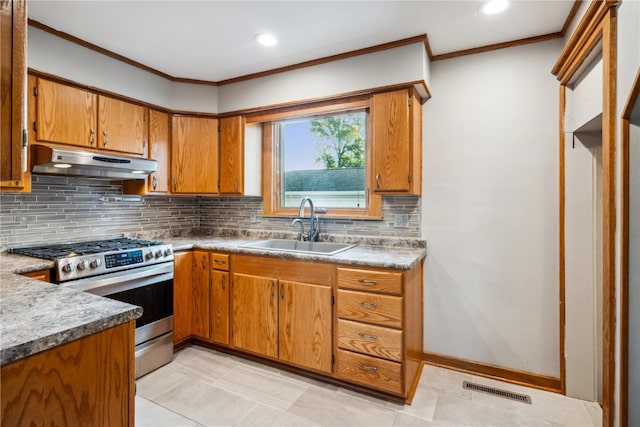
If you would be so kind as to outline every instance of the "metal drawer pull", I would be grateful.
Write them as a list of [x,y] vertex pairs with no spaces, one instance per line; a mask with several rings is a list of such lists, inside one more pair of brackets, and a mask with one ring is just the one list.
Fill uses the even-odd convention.
[[358,368],[360,368],[362,370],[375,372],[379,369],[375,366],[370,366],[360,363],[358,363]]
[[218,264],[226,264],[226,261],[217,259],[214,259],[214,262]]
[[370,280],[362,279],[358,279],[358,282],[362,284],[366,284],[375,285],[377,284],[377,280]]
[[367,335],[363,333],[358,333],[358,336],[363,339],[373,340],[377,340],[379,338],[375,335]]
[[359,301],[358,304],[364,307],[373,308],[377,308],[378,306],[378,304],[377,303],[373,303],[361,301]]

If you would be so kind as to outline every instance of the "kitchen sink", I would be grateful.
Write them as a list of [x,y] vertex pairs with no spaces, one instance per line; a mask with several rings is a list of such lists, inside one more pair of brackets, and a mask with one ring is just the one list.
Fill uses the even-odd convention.
[[328,242],[314,242],[291,240],[274,239],[239,245],[242,247],[279,251],[305,253],[327,255],[331,256],[354,247],[356,245]]

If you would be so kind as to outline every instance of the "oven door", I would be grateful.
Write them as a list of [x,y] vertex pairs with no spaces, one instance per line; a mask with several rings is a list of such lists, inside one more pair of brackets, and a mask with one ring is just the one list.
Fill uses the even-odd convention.
[[170,361],[173,353],[173,282],[174,266],[173,262],[167,262],[72,281],[60,285],[138,306],[143,307],[143,314],[136,321],[135,341],[136,349],[136,378]]

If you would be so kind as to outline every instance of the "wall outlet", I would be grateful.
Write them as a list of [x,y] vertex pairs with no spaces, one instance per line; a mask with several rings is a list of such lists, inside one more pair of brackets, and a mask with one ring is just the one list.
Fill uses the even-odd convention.
[[256,223],[257,221],[257,214],[255,211],[250,213],[250,222],[252,223]]
[[394,214],[394,227],[397,228],[408,228],[408,214]]

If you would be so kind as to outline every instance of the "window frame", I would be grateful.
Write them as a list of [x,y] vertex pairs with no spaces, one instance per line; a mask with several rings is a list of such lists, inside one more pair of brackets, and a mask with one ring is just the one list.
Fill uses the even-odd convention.
[[351,110],[367,110],[367,135],[365,165],[365,196],[367,201],[366,208],[344,208],[317,206],[326,209],[326,213],[321,215],[325,218],[382,219],[382,196],[373,191],[370,169],[373,165],[372,149],[371,96],[367,95],[323,103],[293,107],[252,117],[250,122],[262,122],[262,151],[263,215],[269,216],[297,217],[300,210],[296,207],[283,207],[281,200],[282,196],[281,191],[282,186],[281,159],[278,144],[274,139],[274,122],[302,117],[325,115],[333,113],[337,114]]

